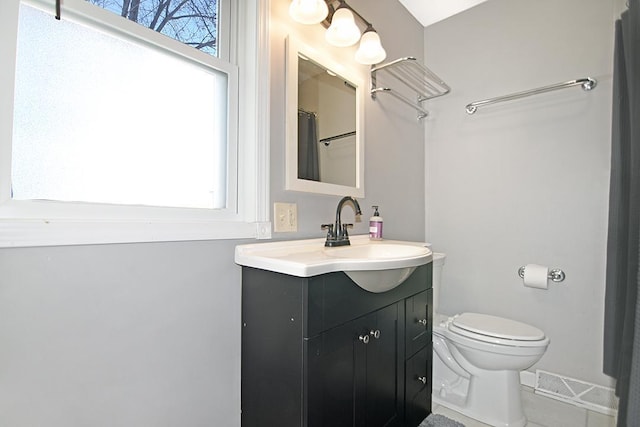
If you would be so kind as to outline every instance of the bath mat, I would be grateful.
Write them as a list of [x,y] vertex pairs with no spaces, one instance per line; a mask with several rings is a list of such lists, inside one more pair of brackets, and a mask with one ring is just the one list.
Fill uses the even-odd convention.
[[461,423],[451,419],[439,414],[430,414],[418,427],[466,427]]

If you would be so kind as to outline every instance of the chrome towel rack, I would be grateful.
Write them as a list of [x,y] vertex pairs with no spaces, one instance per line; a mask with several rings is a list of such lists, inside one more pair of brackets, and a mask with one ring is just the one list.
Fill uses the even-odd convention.
[[378,88],[372,88],[371,91],[372,98],[375,99],[376,94],[381,93],[387,93],[406,104],[414,108],[418,113],[418,120],[422,119],[428,116],[428,112],[420,106],[420,99],[416,102],[410,100],[406,97],[397,92],[393,91],[391,88],[383,87]]
[[485,106],[491,104],[513,100],[552,91],[575,86],[580,85],[584,91],[589,91],[596,87],[597,83],[595,79],[588,77],[551,85],[499,97],[473,102],[466,105],[466,112],[469,114],[473,114],[477,111],[478,107]]
[[348,132],[333,136],[320,139],[318,142],[323,144],[328,147],[332,141],[345,138],[356,135],[356,131],[351,131],[349,132]]
[[[452,89],[433,72],[425,66],[419,63],[415,57],[404,57],[384,64],[371,67],[371,97],[375,100],[378,93],[388,93],[418,111],[418,120],[426,117],[428,113],[421,105],[423,101],[447,94]],[[378,73],[384,74],[388,74],[411,90],[416,93],[416,99],[412,100],[391,87],[382,86],[378,87]]]

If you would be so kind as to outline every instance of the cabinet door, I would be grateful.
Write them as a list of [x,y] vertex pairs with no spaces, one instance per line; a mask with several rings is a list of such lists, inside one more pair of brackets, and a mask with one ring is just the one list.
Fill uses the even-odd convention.
[[401,425],[400,415],[403,410],[399,396],[403,388],[400,373],[398,355],[398,304],[393,305],[352,321],[321,334],[307,341],[308,368],[306,377],[308,398],[307,405],[307,427],[379,427]]
[[399,397],[402,393],[402,368],[403,364],[398,352],[399,326],[398,303],[375,312],[376,318],[376,327],[370,331],[371,340],[367,346],[366,358],[367,368],[366,411],[364,424],[356,424],[368,427],[381,427],[401,425],[402,404]]
[[375,322],[375,316],[370,315],[352,321],[328,331],[308,340],[307,345],[308,362],[307,379],[307,427],[353,427],[356,421],[364,416],[364,389],[366,382],[366,347],[370,341],[369,326]]

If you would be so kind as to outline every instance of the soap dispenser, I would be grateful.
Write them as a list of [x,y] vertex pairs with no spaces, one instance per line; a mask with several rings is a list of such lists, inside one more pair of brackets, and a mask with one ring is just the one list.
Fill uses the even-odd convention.
[[379,215],[378,206],[372,206],[374,213],[369,222],[369,238],[372,240],[382,240],[383,232],[383,218]]

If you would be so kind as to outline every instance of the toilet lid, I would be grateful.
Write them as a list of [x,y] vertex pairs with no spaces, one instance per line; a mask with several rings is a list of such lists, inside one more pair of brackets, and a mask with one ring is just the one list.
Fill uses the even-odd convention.
[[544,332],[530,325],[512,320],[484,314],[472,313],[464,313],[455,316],[449,326],[450,330],[469,336],[477,334],[487,337],[493,337],[501,339],[523,341],[538,341],[545,338]]

